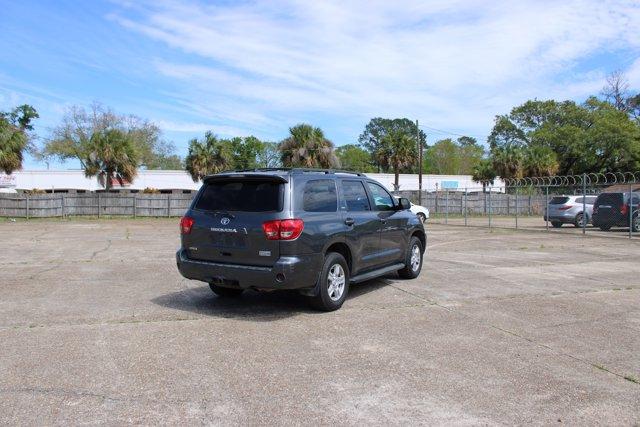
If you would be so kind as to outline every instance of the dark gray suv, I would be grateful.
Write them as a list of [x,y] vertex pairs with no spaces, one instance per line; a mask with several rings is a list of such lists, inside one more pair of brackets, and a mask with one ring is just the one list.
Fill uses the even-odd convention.
[[328,170],[288,169],[258,169],[227,172],[206,177],[203,185],[181,222],[181,247],[176,255],[179,272],[186,278],[207,282],[218,296],[238,296],[247,288],[262,290],[297,289],[309,298],[316,308],[328,311],[338,309],[346,298],[350,284],[360,282],[395,271],[403,278],[412,279],[420,274],[426,243],[426,235],[421,221],[409,210],[410,204],[407,199],[395,199],[383,186],[361,174]]

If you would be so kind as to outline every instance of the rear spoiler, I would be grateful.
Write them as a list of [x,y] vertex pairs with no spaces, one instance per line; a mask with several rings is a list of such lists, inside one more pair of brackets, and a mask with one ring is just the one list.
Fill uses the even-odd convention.
[[275,174],[253,173],[227,173],[223,174],[211,175],[205,177],[203,181],[205,183],[217,182],[226,181],[234,181],[240,179],[244,180],[257,181],[266,181],[282,183],[286,183],[289,181],[282,176]]

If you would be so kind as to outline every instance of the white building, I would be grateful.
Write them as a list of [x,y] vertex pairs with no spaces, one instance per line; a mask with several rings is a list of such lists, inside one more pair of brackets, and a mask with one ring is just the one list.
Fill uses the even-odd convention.
[[[48,192],[74,192],[105,191],[96,178],[87,178],[82,170],[25,170],[15,172],[10,175],[0,173],[0,192],[9,192],[31,190],[36,189]],[[113,191],[139,192],[147,188],[159,190],[163,192],[182,192],[195,191],[199,189],[201,182],[194,182],[187,172],[179,170],[139,170],[135,179],[130,183],[125,183],[121,186],[118,182],[114,182]],[[481,184],[473,181],[470,175],[423,175],[422,187],[424,191],[432,192],[437,191],[465,191],[474,192],[483,190]],[[418,190],[418,174],[400,174],[399,179],[400,191],[413,190]],[[389,189],[393,189],[394,175],[390,174],[367,173],[366,175],[380,182]],[[495,187],[503,187],[504,183],[498,178],[495,183]]]

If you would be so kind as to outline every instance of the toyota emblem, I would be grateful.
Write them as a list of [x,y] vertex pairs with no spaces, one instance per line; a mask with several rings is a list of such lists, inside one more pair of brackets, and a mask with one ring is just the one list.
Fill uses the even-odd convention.
[[226,225],[230,223],[230,219],[227,217],[223,217],[221,220],[221,224],[224,225]]

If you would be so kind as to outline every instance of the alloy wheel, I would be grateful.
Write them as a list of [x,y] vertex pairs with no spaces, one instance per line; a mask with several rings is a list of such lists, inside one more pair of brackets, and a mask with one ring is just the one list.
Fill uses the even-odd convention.
[[335,264],[330,268],[327,280],[328,282],[328,295],[332,301],[338,301],[342,296],[344,292],[346,280],[345,272],[340,264]]
[[420,265],[421,258],[420,253],[420,249],[417,245],[413,245],[411,252],[411,267],[413,271],[417,271]]

